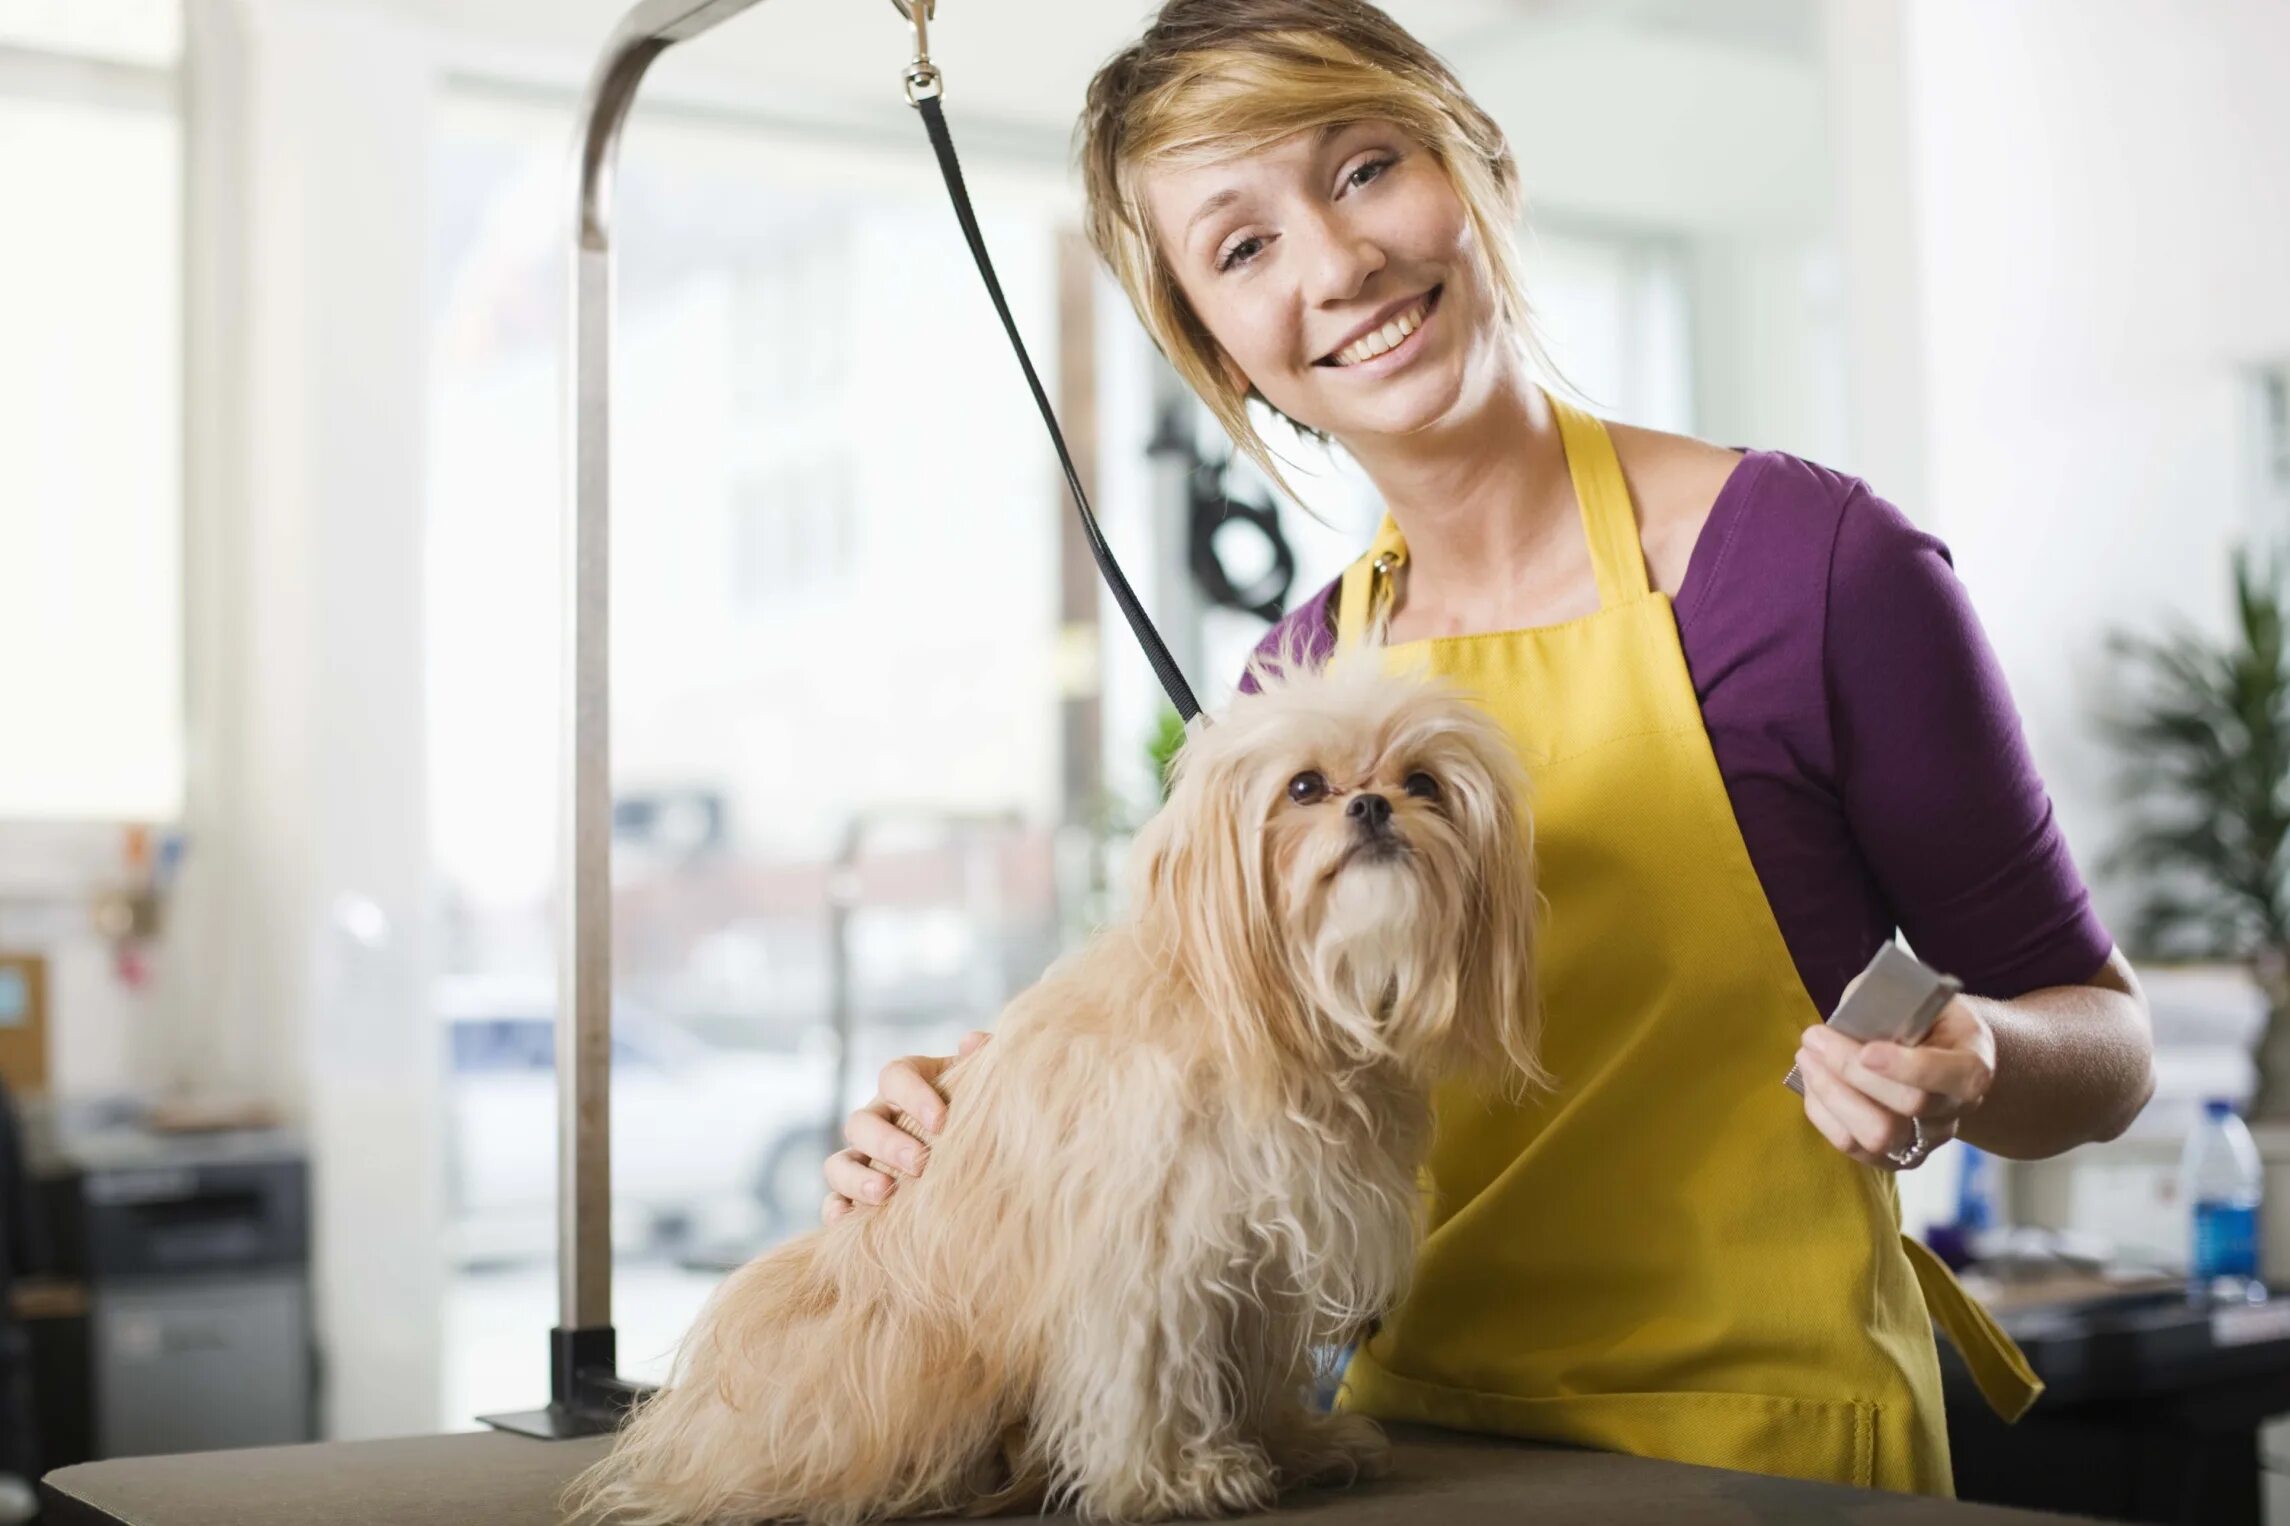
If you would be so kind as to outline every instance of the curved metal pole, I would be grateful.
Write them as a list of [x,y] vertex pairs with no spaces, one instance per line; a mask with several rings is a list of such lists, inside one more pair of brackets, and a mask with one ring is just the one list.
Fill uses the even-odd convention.
[[[613,284],[611,194],[620,138],[644,76],[667,48],[702,35],[758,3],[754,0],[644,0],[622,18],[607,43],[584,93],[577,144],[568,387],[571,480],[563,527],[565,648],[561,739],[559,1013],[557,1028],[559,1318],[551,1337],[551,1403],[541,1412],[483,1417],[496,1426],[542,1436],[569,1436],[607,1429],[636,1387],[619,1378],[611,1311],[610,1075],[612,1018],[609,643],[609,403]],[[938,73],[928,61],[925,29],[936,0],[891,0],[912,27],[916,55],[906,74],[909,101],[936,91]]]
[[559,1323],[552,1397],[571,1401],[576,1371],[598,1366],[611,1373],[611,1241],[609,1119],[612,996],[610,887],[612,814],[609,717],[609,372],[613,301],[611,194],[620,137],[646,71],[662,53],[729,20],[759,0],[645,0],[622,18],[586,87],[577,149],[575,249],[571,288],[569,387],[571,474],[564,538],[567,657],[562,725],[566,774],[561,804],[560,1019],[557,1029],[559,1161]]

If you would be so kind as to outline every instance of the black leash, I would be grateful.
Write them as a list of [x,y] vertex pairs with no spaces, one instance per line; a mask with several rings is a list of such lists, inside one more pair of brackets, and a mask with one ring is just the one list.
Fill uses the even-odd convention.
[[1106,583],[1172,705],[1188,726],[1200,716],[1200,706],[1169,650],[1123,574],[1089,504],[1048,397],[1033,366],[998,281],[967,194],[941,106],[942,78],[927,56],[926,24],[935,8],[935,0],[891,0],[914,30],[916,56],[904,72],[907,99],[920,111],[962,229],[989,294],[1005,328],[1054,445],[1093,556]]

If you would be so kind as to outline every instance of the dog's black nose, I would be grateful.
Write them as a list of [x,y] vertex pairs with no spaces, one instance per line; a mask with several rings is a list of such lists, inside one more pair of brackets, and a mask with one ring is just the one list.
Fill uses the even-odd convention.
[[1346,808],[1346,813],[1363,831],[1378,832],[1387,825],[1391,816],[1391,805],[1386,797],[1378,793],[1366,792],[1353,796]]

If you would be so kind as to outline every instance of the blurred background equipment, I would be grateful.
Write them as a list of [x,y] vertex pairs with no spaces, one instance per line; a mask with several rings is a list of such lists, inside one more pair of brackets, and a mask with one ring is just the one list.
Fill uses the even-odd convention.
[[[1162,409],[1156,434],[1147,447],[1148,456],[1173,458],[1185,468],[1185,500],[1180,514],[1172,506],[1162,512],[1186,525],[1189,572],[1200,593],[1215,607],[1245,612],[1269,623],[1277,620],[1287,609],[1297,572],[1296,557],[1281,528],[1280,512],[1267,491],[1248,499],[1231,496],[1226,477],[1237,457],[1229,449],[1218,459],[1206,458],[1196,440],[1199,427],[1198,405],[1174,399]],[[1243,533],[1228,534],[1228,526]]]
[[319,1435],[308,1267],[310,1222],[306,1160],[298,1141],[285,1129],[255,1128],[189,1133],[156,1129],[134,1105],[38,1107],[27,1115],[27,1152],[45,1249],[31,1319],[41,1458],[46,1468],[97,1458],[295,1443]]

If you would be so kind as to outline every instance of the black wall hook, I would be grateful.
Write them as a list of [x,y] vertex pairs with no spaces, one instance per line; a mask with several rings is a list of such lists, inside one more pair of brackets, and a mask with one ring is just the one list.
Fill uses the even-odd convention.
[[[1280,525],[1277,507],[1269,497],[1245,498],[1234,495],[1226,484],[1234,456],[1212,461],[1200,452],[1188,427],[1188,406],[1179,402],[1164,409],[1146,453],[1181,457],[1187,464],[1187,559],[1194,581],[1213,605],[1251,613],[1270,623],[1281,619],[1298,570],[1295,554]],[[1271,555],[1268,567],[1244,586],[1233,576],[1219,547],[1223,531],[1237,522],[1264,539]]]

